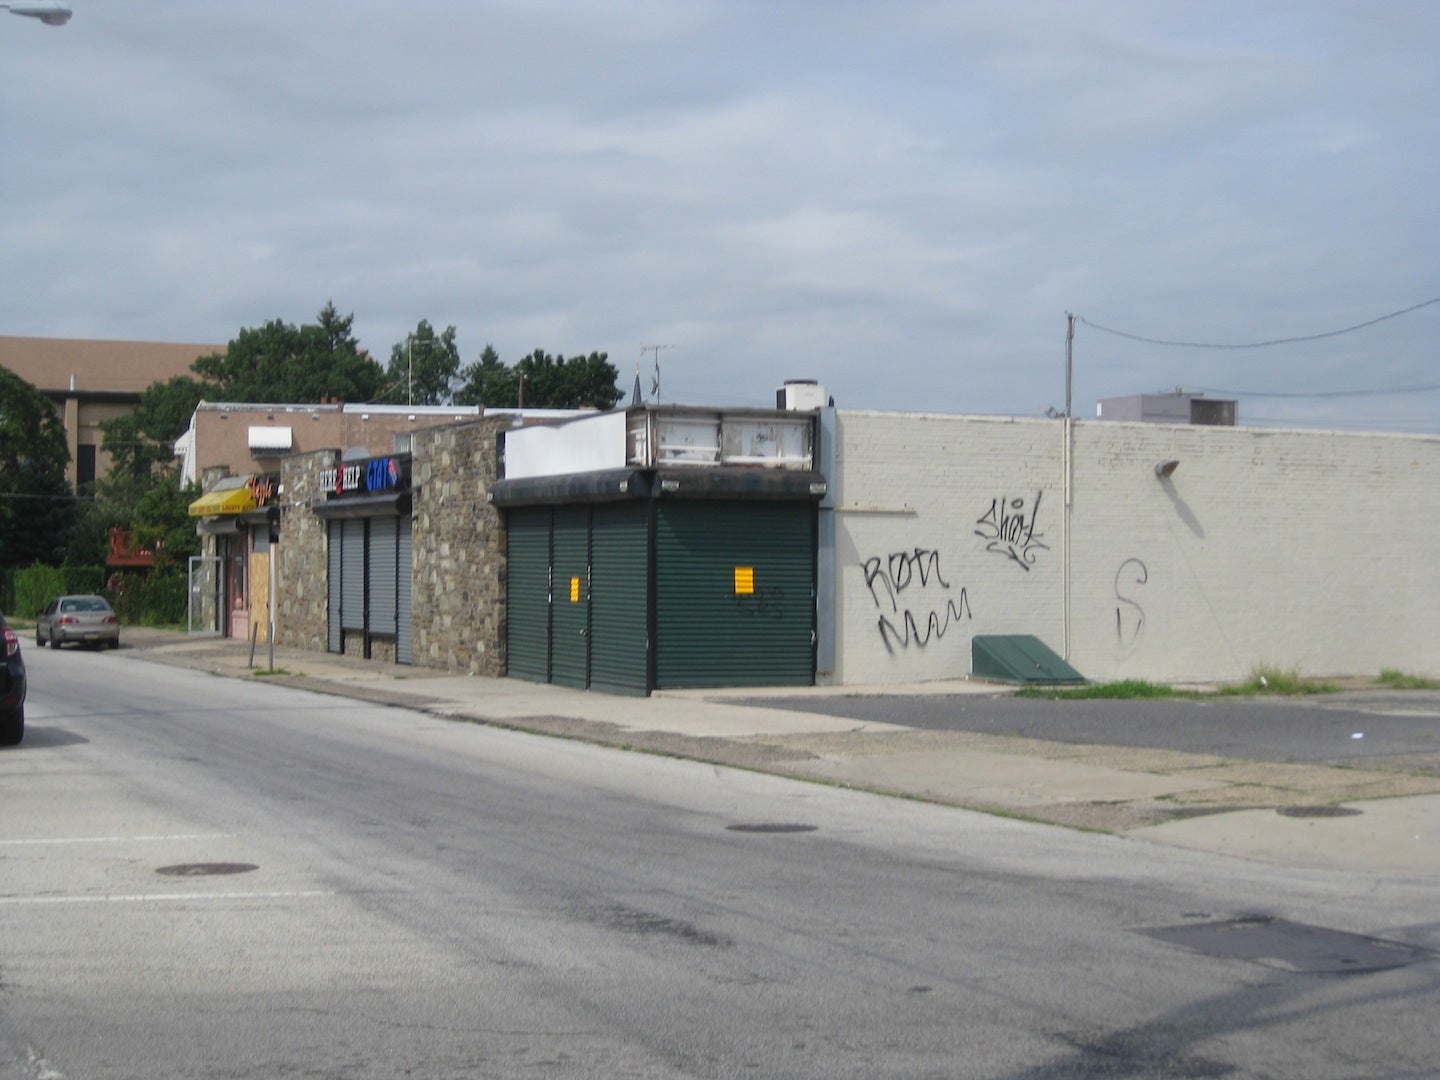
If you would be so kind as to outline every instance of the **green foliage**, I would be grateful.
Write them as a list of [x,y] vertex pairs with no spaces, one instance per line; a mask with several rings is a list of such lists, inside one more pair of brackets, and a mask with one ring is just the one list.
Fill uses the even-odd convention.
[[62,565],[76,566],[102,564],[107,557],[109,529],[113,526],[125,527],[126,520],[122,514],[123,508],[113,503],[98,499],[81,499],[78,504],[75,525],[68,543],[63,552]]
[[153,572],[160,573],[173,566],[188,567],[188,557],[200,554],[202,544],[189,515],[189,505],[202,494],[199,485],[178,486],[172,477],[167,477],[165,482],[154,485],[135,502],[128,524],[135,546],[154,550],[156,559]]
[[566,359],[549,355],[539,348],[510,368],[501,363],[493,348],[487,346],[479,361],[460,372],[464,384],[455,396],[455,401],[497,408],[612,409],[624,394],[617,386],[618,372],[602,351]]
[[67,545],[74,523],[77,503],[65,477],[69,456],[65,432],[53,406],[37,389],[7,369],[0,367],[0,566],[23,566],[35,561],[54,562]]
[[1171,698],[1178,695],[1172,687],[1133,679],[1073,688],[1053,686],[1047,687],[1028,687],[1016,693],[1018,697],[1052,699],[1118,699],[1122,700]]
[[455,341],[456,330],[452,324],[438,337],[427,320],[422,319],[406,341],[393,346],[387,375],[392,386],[384,395],[384,401],[407,404],[436,405],[450,404],[452,398],[452,387],[460,367],[460,357]]
[[132,413],[102,422],[103,439],[102,448],[111,455],[111,473],[97,484],[97,493],[112,499],[132,499],[153,484],[156,473],[165,471],[174,461],[174,442],[188,429],[194,410],[202,400],[217,393],[217,387],[187,376],[176,376],[166,381],[152,384],[143,391],[138,405]]
[[110,599],[121,619],[122,628],[127,625],[165,626],[184,624],[187,617],[188,591],[188,568],[174,568],[162,573],[117,575],[111,579]]
[[501,360],[492,345],[487,344],[477,362],[464,368],[459,374],[464,383],[452,396],[456,404],[483,405],[489,407],[507,407],[504,402],[514,403],[518,398],[517,381],[513,372]]
[[1220,693],[1231,695],[1264,695],[1293,696],[1336,692],[1340,689],[1337,685],[1303,676],[1295,669],[1282,670],[1268,665],[1261,665],[1254,669],[1249,679],[1238,685],[1222,688]]
[[13,614],[29,621],[55,596],[76,593],[102,593],[105,571],[102,566],[71,566],[55,567],[42,564],[36,564],[27,568],[16,570],[13,575]]
[[1431,679],[1407,673],[1394,669],[1384,669],[1380,673],[1377,681],[1388,688],[1403,690],[1431,690],[1440,689],[1440,680]]
[[385,383],[384,369],[360,349],[351,332],[353,315],[341,317],[330,302],[319,313],[317,323],[298,326],[275,319],[260,327],[242,329],[224,352],[198,358],[193,366],[196,373],[216,386],[216,392],[223,400],[252,403],[316,403],[327,397],[362,402],[375,400]]

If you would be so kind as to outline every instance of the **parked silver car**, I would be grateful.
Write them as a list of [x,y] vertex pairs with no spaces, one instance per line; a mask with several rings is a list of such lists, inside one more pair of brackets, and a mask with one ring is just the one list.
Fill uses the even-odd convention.
[[106,600],[99,595],[71,595],[56,597],[38,614],[36,622],[36,646],[49,645],[57,650],[62,644],[71,643],[118,648],[120,631],[119,618]]

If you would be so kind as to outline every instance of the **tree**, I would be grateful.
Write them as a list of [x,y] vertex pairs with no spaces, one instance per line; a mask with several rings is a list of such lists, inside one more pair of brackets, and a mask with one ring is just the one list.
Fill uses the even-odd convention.
[[254,329],[242,329],[224,352],[198,358],[192,370],[213,384],[221,400],[258,403],[314,403],[329,397],[361,402],[374,401],[384,384],[384,369],[363,351],[351,331],[354,315],[340,316],[330,302],[318,314],[318,323],[298,327],[276,319]]
[[152,384],[143,391],[134,412],[100,423],[103,434],[102,449],[111,456],[110,479],[115,485],[135,481],[140,491],[149,485],[157,469],[163,469],[173,462],[175,441],[187,430],[196,408],[201,401],[218,393],[215,386],[187,376],[176,376],[166,381]]
[[449,326],[437,337],[428,320],[422,319],[406,341],[393,346],[387,374],[392,388],[385,394],[386,400],[423,405],[443,405],[451,402],[453,385],[460,367],[460,357],[455,342],[455,326]]
[[65,431],[51,403],[36,388],[7,369],[0,367],[0,566],[27,566],[35,562],[58,563],[75,525],[76,501],[65,476],[69,455]]
[[457,404],[505,407],[505,402],[514,403],[517,397],[517,381],[512,371],[502,363],[493,345],[487,344],[478,360],[458,373],[464,384],[454,393],[453,399]]
[[537,349],[510,368],[502,364],[489,346],[478,363],[466,368],[462,375],[467,381],[455,398],[501,408],[612,409],[624,395],[617,385],[618,373],[602,351],[563,360]]

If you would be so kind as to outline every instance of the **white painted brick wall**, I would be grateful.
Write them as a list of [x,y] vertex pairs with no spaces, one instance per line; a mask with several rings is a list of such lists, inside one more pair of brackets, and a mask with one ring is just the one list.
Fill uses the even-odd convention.
[[[1433,556],[1440,529],[1440,438],[1098,422],[1076,423],[1069,566],[1070,614],[1066,623],[1063,426],[1062,422],[843,411],[837,414],[835,682],[854,685],[958,678],[970,671],[970,638],[976,634],[1034,633],[1092,679],[1144,678],[1162,681],[1237,679],[1264,663],[1309,674],[1374,674],[1384,667],[1440,675],[1440,561]],[[1156,479],[1154,465],[1169,458],[1180,462],[1170,480]]]

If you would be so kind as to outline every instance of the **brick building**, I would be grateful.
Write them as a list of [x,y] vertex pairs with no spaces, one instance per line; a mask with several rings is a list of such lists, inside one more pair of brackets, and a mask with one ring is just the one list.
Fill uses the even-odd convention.
[[143,391],[155,382],[163,382],[175,376],[192,375],[191,364],[201,356],[225,352],[227,345],[70,339],[0,336],[0,364],[31,384],[54,403],[65,430],[71,459],[66,478],[74,490],[83,491],[98,477],[106,476],[111,464],[102,449],[101,422],[134,412]]

